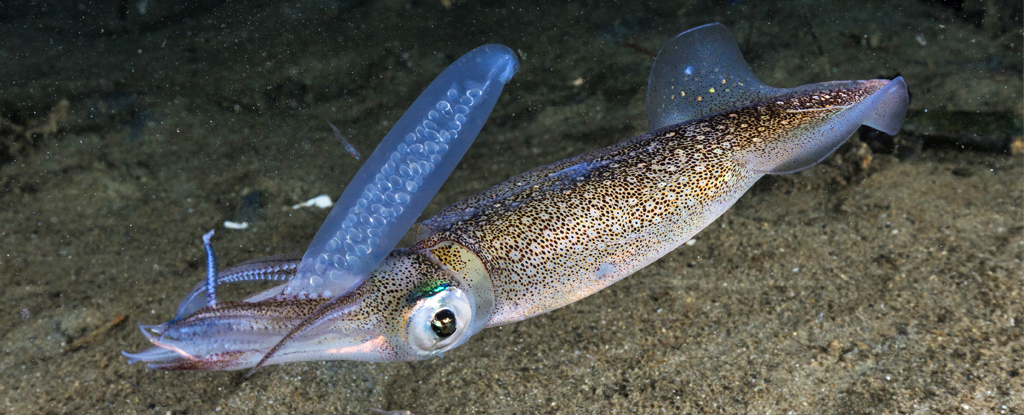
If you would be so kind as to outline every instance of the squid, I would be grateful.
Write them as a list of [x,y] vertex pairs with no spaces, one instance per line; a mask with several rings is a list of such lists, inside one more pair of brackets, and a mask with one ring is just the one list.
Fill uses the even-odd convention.
[[[143,362],[157,370],[237,370],[298,361],[339,360],[382,362],[422,360],[443,355],[485,328],[513,323],[572,304],[640,270],[681,245],[718,218],[761,177],[804,170],[827,158],[863,124],[894,136],[902,126],[909,99],[904,78],[824,82],[786,89],[769,87],[755,77],[727,28],[714,22],[681,33],[663,45],[651,70],[647,94],[649,132],[620,143],[525,172],[446,208],[418,225],[418,240],[409,247],[396,248],[481,130],[502,90],[520,67],[515,54],[507,46],[485,45],[466,54],[442,72],[400,118],[351,181],[302,256],[273,256],[219,271],[208,233],[204,238],[208,264],[206,277],[182,300],[172,321],[139,327],[153,346],[138,353],[121,352],[130,363]],[[218,285],[274,280],[280,284],[238,301],[217,301]]]

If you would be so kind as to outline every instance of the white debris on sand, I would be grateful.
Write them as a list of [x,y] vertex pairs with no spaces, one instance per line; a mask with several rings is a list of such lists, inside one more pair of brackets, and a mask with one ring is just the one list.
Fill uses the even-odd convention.
[[292,209],[299,209],[305,207],[309,207],[314,206],[323,209],[333,206],[333,203],[331,199],[328,195],[320,195],[305,202],[297,204],[292,206]]
[[249,222],[240,222],[225,221],[222,226],[227,229],[240,230],[249,229]]

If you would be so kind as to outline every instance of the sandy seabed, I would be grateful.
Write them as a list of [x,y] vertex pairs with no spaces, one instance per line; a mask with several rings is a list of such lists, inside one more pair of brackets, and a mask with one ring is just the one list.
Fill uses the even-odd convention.
[[[452,60],[482,43],[502,43],[517,51],[522,64],[476,143],[429,207],[428,214],[518,173],[645,132],[645,92],[652,51],[684,29],[719,20],[732,29],[754,71],[769,85],[786,87],[827,80],[876,78],[902,73],[912,91],[911,115],[986,113],[1010,120],[1005,137],[1020,136],[1022,105],[1021,35],[980,26],[935,3],[871,1],[854,6],[803,1],[768,6],[755,2],[675,2],[662,6],[586,2],[534,2],[264,1],[181,11],[153,1],[148,16],[102,8],[73,11],[50,10],[0,21],[0,145],[0,413],[371,413],[370,407],[424,414],[489,413],[1022,413],[1024,409],[1024,213],[1024,158],[1003,148],[954,143],[904,132],[893,147],[864,130],[824,163],[795,175],[767,177],[689,244],[604,291],[562,309],[517,324],[485,330],[442,359],[407,363],[311,362],[264,368],[247,381],[241,372],[164,373],[129,364],[118,353],[148,346],[134,324],[169,320],[179,299],[203,276],[202,233],[215,226],[221,264],[304,250],[328,211],[289,207],[320,194],[338,195],[359,166],[331,134],[330,120],[366,155],[425,86]],[[247,230],[222,229],[224,220],[251,222]],[[1004,9],[1019,23],[1020,5]]]

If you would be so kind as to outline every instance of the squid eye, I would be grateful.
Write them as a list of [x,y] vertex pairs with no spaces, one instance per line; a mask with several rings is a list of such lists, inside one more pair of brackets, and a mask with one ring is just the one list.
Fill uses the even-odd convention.
[[457,288],[449,288],[418,301],[409,312],[409,317],[406,328],[408,335],[409,344],[415,353],[422,356],[428,356],[437,355],[457,346],[462,343],[472,335],[469,329],[472,325],[474,305],[472,297],[466,292]]
[[451,335],[455,333],[457,326],[456,315],[449,309],[444,309],[437,312],[430,321],[430,325],[433,332],[439,337],[443,339],[450,337]]

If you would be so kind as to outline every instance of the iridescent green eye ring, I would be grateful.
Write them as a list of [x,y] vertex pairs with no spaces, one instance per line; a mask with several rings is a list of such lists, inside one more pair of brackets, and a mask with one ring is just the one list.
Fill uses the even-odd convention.
[[435,279],[430,279],[424,281],[413,289],[410,293],[407,302],[410,304],[415,302],[435,295],[451,288],[451,283],[447,281]]

